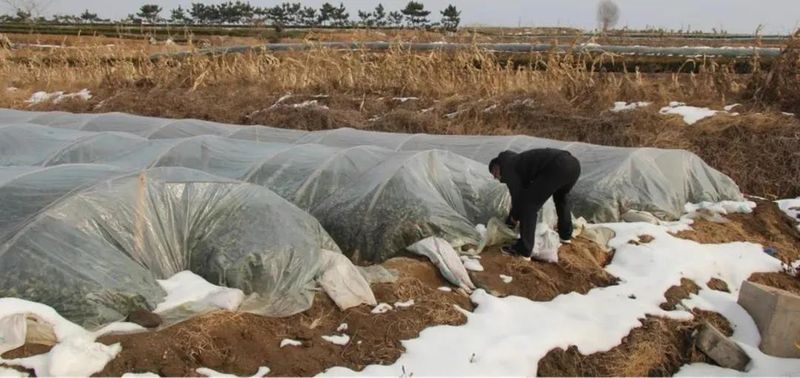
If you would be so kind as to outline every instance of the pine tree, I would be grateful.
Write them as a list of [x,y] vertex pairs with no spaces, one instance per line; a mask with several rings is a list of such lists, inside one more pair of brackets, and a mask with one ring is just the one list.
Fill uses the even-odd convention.
[[406,6],[401,12],[405,17],[408,24],[413,27],[418,27],[427,25],[429,21],[427,17],[430,15],[430,11],[426,11],[423,4],[415,1],[410,1]]
[[373,13],[374,15],[374,21],[376,26],[378,27],[382,27],[386,26],[387,22],[386,17],[387,19],[387,15],[384,8],[382,4],[378,4]]
[[440,12],[442,16],[441,24],[444,29],[450,31],[456,31],[460,23],[460,16],[461,12],[453,5],[448,5],[444,10]]
[[159,15],[163,8],[155,4],[146,4],[141,7],[139,13],[136,15],[151,24],[156,23],[160,19]]

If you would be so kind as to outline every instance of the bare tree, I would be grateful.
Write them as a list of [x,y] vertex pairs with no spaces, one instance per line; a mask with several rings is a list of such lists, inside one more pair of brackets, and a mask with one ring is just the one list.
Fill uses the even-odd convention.
[[33,16],[41,16],[49,7],[53,2],[53,0],[0,0],[0,3],[5,4],[7,8],[16,13],[24,13]]
[[597,19],[602,28],[603,32],[605,32],[609,29],[615,26],[619,19],[620,12],[619,8],[614,1],[610,0],[602,0],[599,4],[597,10]]

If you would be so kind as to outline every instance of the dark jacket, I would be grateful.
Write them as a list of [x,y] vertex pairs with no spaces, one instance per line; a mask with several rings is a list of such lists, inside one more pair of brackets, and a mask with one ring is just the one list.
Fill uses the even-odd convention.
[[532,182],[536,180],[540,173],[552,161],[557,157],[570,152],[564,150],[549,148],[543,148],[539,149],[534,149],[519,153],[508,151],[501,152],[497,157],[497,161],[500,165],[501,181],[506,184],[511,195],[512,203],[510,216],[518,221],[520,218],[518,213],[521,207],[517,205],[518,201],[522,201],[521,194]]

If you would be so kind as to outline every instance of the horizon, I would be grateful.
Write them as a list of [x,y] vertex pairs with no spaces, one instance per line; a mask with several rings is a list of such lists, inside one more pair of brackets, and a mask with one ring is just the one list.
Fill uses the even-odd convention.
[[[790,34],[800,27],[800,4],[795,0],[774,0],[755,2],[748,0],[673,0],[665,8],[662,1],[646,0],[615,0],[621,11],[617,29],[627,28],[636,30],[653,29],[705,31],[725,31],[731,33],[753,34],[761,26],[761,32],[769,34]],[[461,10],[462,27],[570,27],[593,31],[597,26],[595,14],[598,1],[576,0],[503,0],[491,4],[478,0],[427,0],[422,2],[431,13],[430,19],[434,21],[440,18],[439,11],[451,3]],[[192,0],[119,1],[110,9],[103,0],[54,0],[42,15],[50,16],[57,14],[79,14],[87,9],[105,19],[117,20],[137,12],[142,4],[157,4],[163,8],[162,16],[167,16],[170,10],[180,5],[187,9]],[[367,0],[342,0],[352,19],[357,18],[357,10],[371,10],[381,2],[388,11],[401,9],[408,1],[401,0],[371,1]],[[255,6],[266,7],[282,3],[278,1],[255,0],[249,2]],[[320,7],[324,0],[304,0],[299,2],[306,6]],[[206,4],[217,4],[225,1],[200,1]],[[340,1],[331,1],[336,5]]]

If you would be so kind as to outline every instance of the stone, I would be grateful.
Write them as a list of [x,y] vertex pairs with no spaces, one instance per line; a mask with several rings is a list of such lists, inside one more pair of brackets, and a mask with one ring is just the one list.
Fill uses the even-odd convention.
[[156,328],[162,324],[162,320],[159,315],[149,311],[142,309],[132,311],[125,320],[128,322],[134,323],[146,328]]
[[753,318],[761,335],[760,349],[765,353],[776,357],[793,358],[800,358],[800,350],[796,345],[800,340],[800,296],[787,291],[756,283],[744,281],[739,294],[738,302]]
[[704,322],[700,329],[698,336],[697,334],[696,344],[698,348],[720,366],[726,368],[744,371],[751,360],[744,350],[740,346],[730,339],[708,322]]

